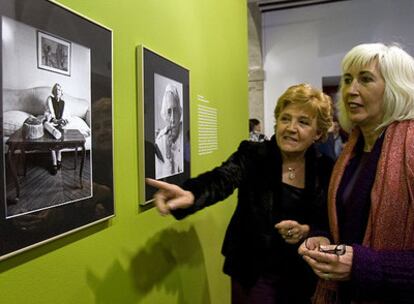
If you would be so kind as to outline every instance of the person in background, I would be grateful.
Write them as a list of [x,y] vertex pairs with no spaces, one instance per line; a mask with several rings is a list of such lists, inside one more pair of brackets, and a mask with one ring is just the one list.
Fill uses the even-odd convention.
[[316,277],[311,270],[297,253],[300,242],[307,237],[311,230],[327,230],[326,201],[327,188],[333,163],[328,157],[317,155],[314,146],[316,141],[325,139],[332,122],[331,98],[306,83],[289,87],[279,98],[274,113],[275,121],[275,133],[269,141],[259,142],[243,141],[237,150],[220,166],[185,182],[182,188],[165,182],[147,179],[147,184],[159,188],[158,192],[154,195],[155,205],[163,216],[170,214],[180,219],[227,198],[238,188],[238,204],[226,232],[222,252],[225,257],[223,271],[231,277],[232,304],[258,303],[262,304],[287,303],[309,303],[315,287]]
[[343,128],[351,132],[349,140],[335,165],[329,187],[328,204],[330,227],[333,245],[327,237],[314,235],[300,246],[299,252],[321,279],[315,294],[315,303],[414,303],[414,117],[414,60],[407,52],[395,45],[388,46],[381,43],[372,43],[357,45],[347,53],[342,61],[341,97],[339,101],[339,120]]
[[[62,86],[58,83],[55,83],[51,90],[52,95],[47,98],[47,107],[45,116],[47,121],[50,122],[60,130],[68,124],[69,120],[66,114],[65,109],[65,102],[62,98],[63,94]],[[52,166],[50,171],[52,175],[56,175],[58,170],[60,170],[61,166],[61,160],[62,158],[60,150],[51,150],[52,160]]]
[[255,118],[251,118],[253,119],[249,119],[249,140],[252,141],[257,142],[261,142],[267,140],[266,136],[262,133],[261,126],[261,124],[259,120]]
[[339,156],[342,151],[344,145],[346,141],[345,137],[341,133],[341,129],[339,123],[339,122],[334,120],[333,123],[332,127],[329,129],[327,141],[323,142],[317,144],[317,148],[319,152],[329,157],[335,161]]

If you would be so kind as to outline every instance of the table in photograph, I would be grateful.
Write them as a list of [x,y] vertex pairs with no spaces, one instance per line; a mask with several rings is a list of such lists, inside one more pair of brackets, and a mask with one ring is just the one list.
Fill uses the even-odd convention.
[[[7,157],[13,179],[16,189],[16,201],[19,201],[20,190],[17,172],[16,159],[16,152],[20,150],[20,154],[23,158],[23,163],[25,164],[25,153],[31,151],[49,151],[67,149],[74,149],[75,155],[75,165],[74,169],[76,170],[77,164],[77,157],[78,149],[82,148],[81,162],[79,170],[80,188],[83,188],[82,175],[86,151],[85,150],[85,138],[79,130],[75,129],[62,130],[62,136],[60,139],[56,139],[47,132],[40,138],[34,139],[25,139],[21,128],[14,133],[10,137],[7,141],[8,149]],[[24,166],[25,170],[24,175],[26,175],[26,164]]]

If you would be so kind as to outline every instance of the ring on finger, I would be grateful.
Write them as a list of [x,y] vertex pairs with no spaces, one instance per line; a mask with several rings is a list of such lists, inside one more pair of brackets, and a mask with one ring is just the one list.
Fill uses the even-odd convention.
[[289,238],[293,236],[293,232],[292,229],[289,229],[287,232],[287,237],[289,237]]
[[331,276],[331,274],[329,273],[323,273],[322,275],[325,280],[330,280]]

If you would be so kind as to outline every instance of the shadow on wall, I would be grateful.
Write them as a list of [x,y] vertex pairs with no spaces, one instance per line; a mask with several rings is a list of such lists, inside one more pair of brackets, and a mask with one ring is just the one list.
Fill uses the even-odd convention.
[[209,289],[204,262],[204,258],[199,239],[194,228],[190,227],[188,231],[165,230],[152,237],[132,259],[129,269],[123,269],[122,265],[116,260],[101,280],[88,270],[87,277],[88,284],[96,298],[96,303],[105,304],[121,303],[125,304],[139,303],[153,291],[168,297],[175,296],[174,303],[182,304],[199,303],[210,303]]

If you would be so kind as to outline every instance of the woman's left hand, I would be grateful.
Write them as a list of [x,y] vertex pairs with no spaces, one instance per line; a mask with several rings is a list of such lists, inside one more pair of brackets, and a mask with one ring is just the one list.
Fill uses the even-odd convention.
[[[353,250],[352,246],[345,246],[345,254],[339,255],[332,253],[321,252],[317,249],[313,250],[306,250],[301,253],[304,259],[310,266],[318,277],[327,280],[345,281],[350,279],[351,275],[352,264],[353,256]],[[337,245],[323,245],[320,249],[329,249],[334,250]]]
[[283,220],[275,225],[275,227],[286,243],[293,244],[299,243],[302,239],[306,238],[310,230],[309,225],[304,224],[304,225],[301,224],[296,221],[292,220]]

